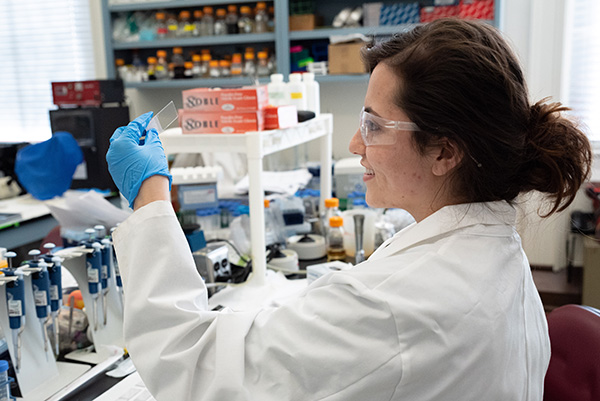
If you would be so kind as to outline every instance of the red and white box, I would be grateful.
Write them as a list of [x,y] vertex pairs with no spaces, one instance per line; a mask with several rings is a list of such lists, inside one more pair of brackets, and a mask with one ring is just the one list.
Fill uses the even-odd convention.
[[459,14],[460,18],[467,19],[471,19],[494,20],[494,0],[461,0],[459,7]]
[[251,131],[262,131],[264,128],[264,117],[262,111],[242,112],[235,111],[227,112],[218,111],[216,112],[208,112],[183,109],[179,109],[179,121],[183,134],[220,134],[243,133]]
[[272,130],[292,127],[297,125],[298,123],[297,107],[294,105],[287,105],[283,106],[269,106],[263,110],[264,116],[264,126],[265,130]]
[[422,7],[420,13],[420,22],[424,23],[427,22],[431,22],[438,19],[449,17],[459,17],[459,6],[455,5],[451,5],[449,6],[430,6]]
[[183,91],[183,108],[187,110],[193,110],[205,112],[245,112],[261,110],[265,108],[268,104],[268,94],[266,85],[258,85],[232,89],[210,88],[197,88]]

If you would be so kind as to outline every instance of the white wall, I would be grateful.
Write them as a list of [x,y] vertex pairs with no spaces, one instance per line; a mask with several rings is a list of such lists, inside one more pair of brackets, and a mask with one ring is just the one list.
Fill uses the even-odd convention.
[[[502,0],[501,29],[521,60],[529,86],[532,101],[549,96],[556,100],[561,100],[561,82],[563,51],[563,18],[566,0]],[[518,228],[523,239],[524,247],[532,265],[544,265],[559,269],[567,265],[565,247],[566,239],[569,229],[569,212],[576,209],[591,210],[591,204],[583,195],[578,197],[574,205],[567,211],[547,219],[537,218],[537,212],[541,204],[541,197],[537,194],[530,194],[522,199],[522,210]],[[334,114],[333,157],[337,159],[350,156],[348,144],[357,127],[358,113],[362,105],[368,82],[352,83],[321,83],[321,111]],[[177,107],[181,107],[181,90],[137,90],[127,89],[126,94],[131,110],[132,117],[150,110],[158,110],[172,99]],[[92,25],[96,32],[96,58],[98,77],[103,79],[106,75],[106,71],[101,20],[100,1],[89,0],[92,8]],[[318,160],[318,149],[313,145],[308,148],[310,160]],[[579,255],[576,260],[581,261]]]

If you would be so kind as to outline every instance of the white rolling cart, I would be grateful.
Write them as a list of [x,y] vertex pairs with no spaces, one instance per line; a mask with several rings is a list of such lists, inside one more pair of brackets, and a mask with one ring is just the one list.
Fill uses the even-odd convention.
[[320,183],[320,207],[324,208],[324,200],[331,197],[332,185],[332,148],[333,116],[329,114],[322,114],[314,119],[301,123],[295,127],[278,130],[250,132],[243,134],[182,134],[181,128],[166,129],[160,136],[166,154],[189,153],[195,153],[207,151],[222,152],[234,152],[246,154],[248,166],[249,186],[249,203],[251,227],[251,249],[253,264],[253,282],[259,285],[265,284],[266,264],[264,229],[264,194],[262,176],[264,156],[314,140],[319,140],[321,170]]

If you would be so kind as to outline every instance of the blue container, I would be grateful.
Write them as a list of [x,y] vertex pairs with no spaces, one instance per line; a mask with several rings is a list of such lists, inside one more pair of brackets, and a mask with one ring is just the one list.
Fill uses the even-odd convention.
[[385,4],[381,7],[379,23],[383,26],[390,26],[411,23],[420,23],[420,9],[418,1],[413,3],[405,3]]

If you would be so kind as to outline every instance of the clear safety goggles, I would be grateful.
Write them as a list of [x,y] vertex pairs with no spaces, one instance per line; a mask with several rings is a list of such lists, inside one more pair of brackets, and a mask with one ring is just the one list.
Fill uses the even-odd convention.
[[419,127],[415,124],[411,122],[401,121],[395,121],[376,116],[366,111],[365,112],[364,106],[361,110],[359,123],[361,135],[365,146],[376,145],[391,145],[396,143],[398,131],[411,132],[416,131],[420,131]]

